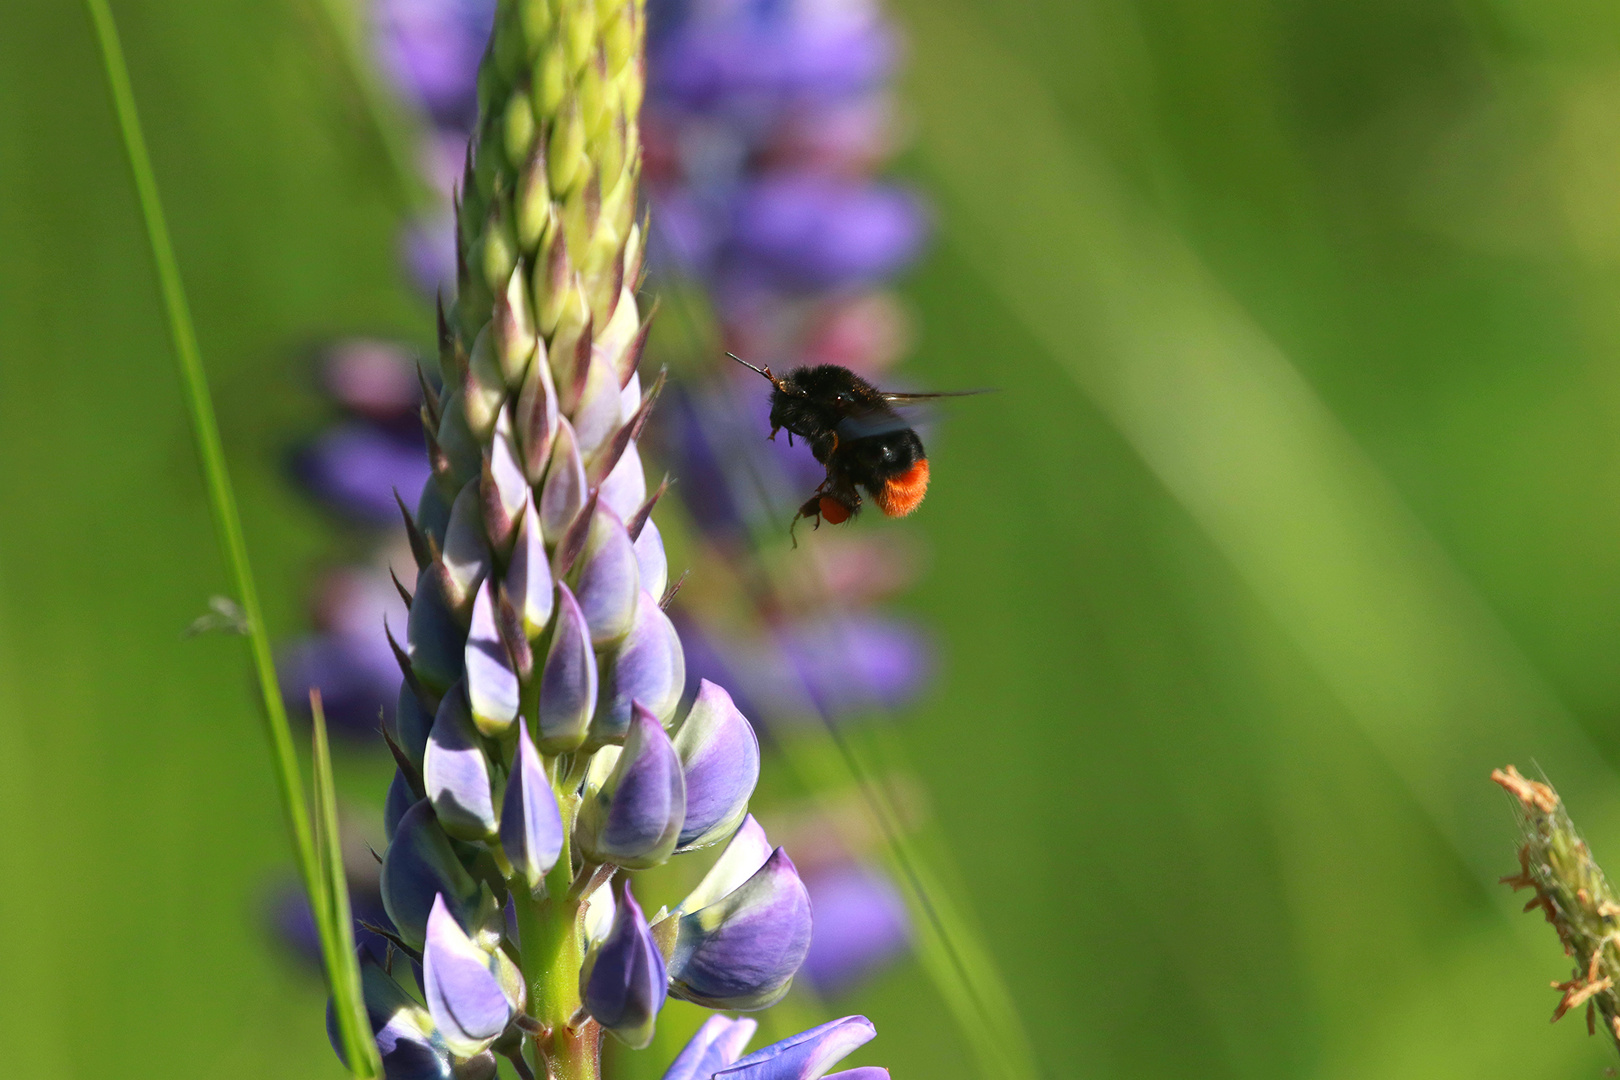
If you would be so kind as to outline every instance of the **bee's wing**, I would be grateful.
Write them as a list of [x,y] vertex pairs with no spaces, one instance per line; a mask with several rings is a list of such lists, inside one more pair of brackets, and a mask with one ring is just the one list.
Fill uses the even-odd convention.
[[883,408],[844,417],[834,427],[839,437],[846,440],[853,440],[874,437],[910,428],[912,424],[891,409]]
[[919,393],[879,392],[884,401],[890,404],[903,406],[923,403],[937,399],[972,396],[996,392],[996,388],[977,388],[967,390]]

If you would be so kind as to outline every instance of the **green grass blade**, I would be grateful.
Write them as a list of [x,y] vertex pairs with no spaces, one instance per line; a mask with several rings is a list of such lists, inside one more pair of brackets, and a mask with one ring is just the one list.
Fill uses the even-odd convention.
[[334,948],[324,950],[328,977],[341,1036],[354,1076],[375,1077],[382,1071],[365,1010],[353,931],[353,920],[341,846],[333,773],[323,706],[318,691],[312,691],[314,827],[316,844],[323,877],[323,894],[328,922],[335,930]]
[[105,0],[85,0],[99,43],[111,96],[135,186],[162,295],[217,536],[247,628],[251,655],[260,689],[278,793],[301,879],[309,896],[329,972],[354,962],[334,955],[348,927],[334,925],[305,803],[295,748],[275,672],[271,646],[262,615],[198,344],[139,117],[117,28]]

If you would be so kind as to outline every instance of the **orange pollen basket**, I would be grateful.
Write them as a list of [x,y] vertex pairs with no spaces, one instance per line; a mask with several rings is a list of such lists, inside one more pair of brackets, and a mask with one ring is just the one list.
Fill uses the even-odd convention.
[[819,501],[820,515],[830,524],[841,524],[850,517],[850,509],[831,497],[822,496]]
[[884,515],[892,517],[903,517],[914,511],[924,498],[929,483],[929,465],[925,458],[917,462],[904,473],[886,482],[880,490],[873,495]]

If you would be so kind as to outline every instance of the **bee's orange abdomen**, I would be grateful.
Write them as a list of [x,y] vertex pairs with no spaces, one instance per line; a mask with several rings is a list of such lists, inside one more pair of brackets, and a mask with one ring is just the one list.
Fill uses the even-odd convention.
[[840,524],[848,520],[851,515],[851,509],[830,496],[822,496],[819,500],[819,509],[822,518],[830,524]]
[[902,474],[887,481],[874,495],[874,499],[884,514],[891,517],[903,517],[914,511],[923,499],[929,483],[929,466],[926,458],[918,461]]

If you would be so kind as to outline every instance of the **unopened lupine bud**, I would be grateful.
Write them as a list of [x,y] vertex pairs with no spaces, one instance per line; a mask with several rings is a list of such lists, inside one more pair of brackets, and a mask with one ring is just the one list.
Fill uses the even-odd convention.
[[505,955],[498,949],[490,953],[476,945],[457,922],[440,896],[435,899],[428,922],[423,953],[423,987],[429,1011],[450,1051],[464,1058],[486,1050],[505,1030],[520,1003],[510,1000],[498,972]]
[[735,1063],[758,1028],[757,1021],[748,1018],[713,1015],[708,1018],[679,1054],[664,1075],[663,1080],[708,1080],[714,1073]]
[[580,976],[581,998],[587,1012],[626,1045],[639,1049],[651,1044],[656,1018],[667,995],[666,967],[661,953],[652,938],[641,909],[631,893],[627,879],[620,877],[615,886],[617,904],[613,924],[605,939],[588,954]]
[[543,342],[539,346],[540,354],[531,365],[517,400],[514,418],[515,431],[522,451],[520,459],[527,479],[531,485],[540,483],[550,458],[552,442],[560,421],[560,408]]
[[585,742],[598,697],[598,675],[595,656],[584,614],[570,589],[560,582],[557,586],[556,619],[550,646],[541,675],[538,697],[538,744],[543,753],[554,754],[575,749]]
[[385,724],[385,729],[393,741],[404,753],[411,764],[419,771],[429,732],[435,715],[429,711],[408,683],[402,683],[396,701],[396,708]]
[[385,801],[384,814],[384,833],[386,839],[392,840],[400,821],[411,806],[423,796],[413,790],[412,786],[402,770],[396,768],[395,775],[389,786]]
[[460,403],[463,410],[467,429],[480,445],[487,441],[494,427],[506,395],[505,378],[492,328],[487,326],[477,337],[472,348]]
[[516,456],[511,434],[511,424],[508,411],[503,409],[491,444],[490,455],[485,464],[481,482],[486,532],[493,546],[503,559],[507,556],[524,506],[530,496],[530,486]]
[[531,499],[525,503],[506,576],[506,588],[521,618],[526,636],[532,641],[541,635],[553,612],[555,591],[538,513]]
[[517,718],[520,705],[521,689],[509,650],[500,632],[493,581],[486,579],[480,587],[473,607],[467,642],[464,652],[466,693],[472,716],[479,732],[494,738],[506,732]]
[[527,726],[521,724],[516,757],[506,787],[499,831],[502,848],[507,859],[522,874],[532,890],[539,888],[545,876],[557,862],[563,845],[564,831],[557,801],[539,754],[530,738]]
[[435,564],[422,571],[418,576],[407,624],[407,638],[410,664],[416,678],[436,693],[443,694],[460,676],[464,658],[465,630],[455,615],[450,600],[445,594],[446,575],[442,564]]
[[469,921],[479,909],[480,888],[465,869],[435,816],[431,802],[425,798],[410,808],[399,821],[384,857],[379,885],[385,910],[406,943],[419,948],[425,939],[428,919],[436,896],[443,894],[458,916]]
[[539,510],[543,532],[548,536],[561,537],[587,499],[585,470],[571,424],[564,418],[558,423],[551,449],[551,462],[541,493]]
[[615,370],[601,356],[593,355],[587,359],[576,403],[570,414],[582,453],[589,455],[605,444],[619,427],[622,419],[621,387]]
[[441,826],[449,835],[466,840],[482,840],[493,836],[497,827],[492,769],[468,704],[465,684],[457,684],[443,699],[430,735],[424,759],[423,774],[425,787]]
[[463,400],[463,389],[458,386],[447,397],[444,403],[440,425],[435,437],[438,447],[445,456],[454,475],[458,477],[470,476],[476,472],[482,451],[481,446],[471,430]]
[[653,596],[642,592],[633,625],[604,674],[597,710],[591,724],[589,743],[594,746],[622,743],[628,730],[635,702],[640,704],[666,725],[672,718],[685,687],[684,657],[678,633]]
[[[867,1018],[856,1015],[828,1022],[754,1052],[715,1074],[717,1080],[820,1080],[834,1064],[876,1036],[875,1028]],[[878,1073],[887,1076],[886,1070],[878,1069]],[[857,1073],[867,1070],[850,1070]]]
[[626,523],[636,514],[647,495],[645,473],[640,457],[633,445],[622,456],[601,484],[600,500],[616,512]]
[[[637,869],[655,866],[667,860],[673,850],[685,817],[686,798],[679,760],[669,739],[656,717],[637,705],[622,752],[602,751],[592,765],[577,821],[575,833],[581,853],[592,862]],[[611,762],[611,772],[603,775]]]
[[446,598],[463,621],[467,618],[479,584],[489,575],[491,557],[485,534],[482,496],[477,478],[468,481],[454,501],[445,539],[442,561],[450,579]]
[[537,334],[530,306],[527,283],[522,267],[515,267],[504,289],[496,298],[491,325],[494,349],[507,389],[516,390],[521,386],[529,364],[536,353]]
[[808,895],[790,859],[780,847],[748,881],[714,903],[680,917],[669,965],[672,995],[712,1008],[750,1011],[768,1007],[785,995],[810,946],[811,912]]
[[593,644],[598,648],[615,645],[627,635],[634,621],[640,594],[639,572],[632,542],[621,520],[612,510],[598,503],[580,560],[580,569],[576,594],[590,630]]
[[[458,1061],[431,1016],[368,952],[362,952],[360,963],[362,997],[385,1077],[418,1080],[493,1080],[497,1070],[493,1056],[483,1053]],[[327,1018],[328,1034],[340,1059],[346,1059],[337,1029],[335,1013],[329,1003]]]
[[667,559],[660,532],[654,522],[648,518],[644,523],[634,542],[640,581],[643,588],[653,595],[662,597],[668,586],[668,574]]
[[687,790],[687,813],[678,843],[680,851],[710,845],[732,834],[747,813],[748,803],[759,778],[760,759],[757,735],[724,689],[704,678],[691,709],[672,741],[682,764]]

